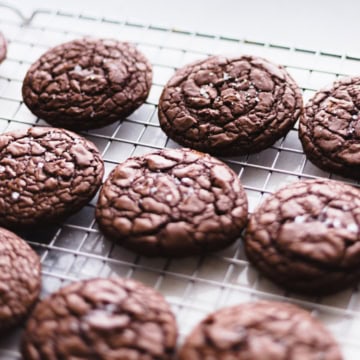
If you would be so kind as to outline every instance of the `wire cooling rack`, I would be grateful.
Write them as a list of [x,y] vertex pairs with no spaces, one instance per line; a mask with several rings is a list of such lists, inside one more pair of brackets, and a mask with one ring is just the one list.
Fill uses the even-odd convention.
[[[104,157],[107,175],[116,164],[131,156],[143,154],[161,148],[178,146],[164,135],[159,126],[157,115],[157,104],[162,88],[175,69],[191,61],[213,54],[250,54],[259,55],[284,65],[302,88],[305,101],[319,88],[331,82],[340,76],[360,74],[360,58],[346,54],[329,53],[267,43],[262,43],[216,35],[196,33],[122,21],[56,12],[37,11],[27,20],[16,11],[0,6],[0,29],[5,35],[9,43],[7,60],[0,65],[0,132],[46,124],[29,112],[22,101],[21,90],[22,80],[31,63],[50,47],[86,35],[132,41],[149,58],[153,65],[154,74],[153,85],[147,102],[125,120],[103,128],[82,133],[98,146]],[[340,343],[346,360],[360,358],[360,292],[356,289],[350,289],[333,296],[321,298],[302,297],[285,292],[259,275],[246,259],[240,240],[226,250],[204,257],[171,260],[167,259],[150,259],[138,256],[106,240],[98,230],[94,217],[95,198],[91,203],[61,225],[20,234],[29,242],[41,257],[43,269],[43,296],[74,280],[102,276],[106,277],[116,275],[133,278],[159,290],[169,301],[177,317],[181,340],[201,318],[217,308],[238,303],[263,299],[292,302],[307,309],[324,322]],[[323,177],[352,182],[318,169],[306,160],[297,137],[297,124],[287,135],[270,148],[257,154],[223,159],[238,173],[246,190],[251,211],[261,202],[263,197],[285,184],[305,178]],[[20,359],[18,350],[21,328],[0,339],[0,359]]]

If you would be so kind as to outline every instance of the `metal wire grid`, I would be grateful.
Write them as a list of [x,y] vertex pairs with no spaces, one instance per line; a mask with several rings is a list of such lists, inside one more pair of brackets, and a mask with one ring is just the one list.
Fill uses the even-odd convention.
[[[164,135],[159,127],[156,107],[162,88],[175,69],[191,61],[212,54],[243,53],[259,55],[285,65],[303,90],[305,101],[320,87],[329,83],[339,76],[359,74],[360,59],[349,55],[333,54],[272,44],[254,42],[207,34],[202,34],[153,26],[79,15],[38,11],[25,23],[14,13],[0,7],[0,28],[4,33],[9,43],[7,60],[0,66],[0,132],[46,124],[30,113],[22,102],[21,91],[22,80],[30,64],[34,61],[49,47],[85,35],[116,38],[133,42],[144,52],[153,64],[155,78],[147,102],[125,120],[103,128],[82,133],[98,146],[104,157],[107,175],[116,164],[131,156],[143,154],[164,147],[179,147]],[[117,275],[137,279],[163,293],[172,306],[178,320],[181,338],[207,313],[223,306],[260,299],[268,299],[292,302],[301,305],[314,313],[334,334],[340,343],[346,359],[359,359],[360,341],[357,334],[360,329],[360,292],[356,289],[350,289],[333,296],[322,298],[303,297],[285,292],[260,276],[246,260],[240,240],[226,250],[204,257],[175,260],[165,259],[149,259],[138,256],[106,240],[98,230],[94,218],[95,198],[91,203],[61,225],[20,234],[28,240],[41,257],[43,269],[43,296],[74,280],[92,277]],[[306,160],[297,136],[297,125],[286,136],[270,148],[258,154],[223,159],[238,173],[247,192],[251,211],[260,203],[264,196],[283,185],[303,178],[330,177],[357,185],[350,180],[335,176],[318,169]],[[20,359],[18,351],[21,329],[0,340],[0,359]]]

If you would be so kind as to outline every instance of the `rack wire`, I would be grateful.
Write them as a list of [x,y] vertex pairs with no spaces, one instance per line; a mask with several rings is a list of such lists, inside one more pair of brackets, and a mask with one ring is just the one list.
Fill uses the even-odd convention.
[[[22,100],[21,91],[22,81],[29,66],[47,49],[60,43],[87,35],[114,38],[133,42],[152,61],[154,73],[153,84],[147,102],[126,119],[103,128],[84,132],[83,135],[95,143],[103,154],[107,175],[116,164],[131,156],[144,154],[163,147],[176,148],[177,144],[167,138],[160,129],[157,114],[157,103],[163,86],[176,69],[189,62],[213,54],[252,54],[261,56],[285,65],[302,89],[305,102],[316,90],[341,76],[359,74],[360,58],[345,54],[328,53],[269,43],[263,43],[211,34],[197,33],[145,24],[57,12],[35,11],[29,19],[24,19],[17,10],[6,8],[0,6],[0,28],[9,42],[7,59],[0,66],[0,132],[46,124],[29,112]],[[180,259],[150,259],[138,256],[106,240],[98,230],[94,217],[95,197],[89,205],[60,225],[20,234],[29,242],[41,257],[42,263],[43,284],[42,297],[72,281],[91,277],[116,275],[133,278],[159,290],[169,301],[177,317],[181,340],[201,318],[217,308],[238,303],[263,299],[284,301],[297,304],[309,310],[323,322],[340,342],[346,360],[358,359],[360,352],[360,293],[356,288],[347,290],[335,295],[321,298],[304,297],[286,292],[263,278],[248,262],[244,254],[241,240],[223,251],[203,257]],[[295,125],[293,129],[273,146],[259,153],[246,156],[223,158],[239,175],[247,193],[251,212],[269,194],[281,186],[300,179],[321,177],[337,179],[358,186],[355,182],[331,174],[314,167],[304,156]],[[0,340],[0,359],[12,360],[21,358],[18,349],[22,329],[18,329]]]

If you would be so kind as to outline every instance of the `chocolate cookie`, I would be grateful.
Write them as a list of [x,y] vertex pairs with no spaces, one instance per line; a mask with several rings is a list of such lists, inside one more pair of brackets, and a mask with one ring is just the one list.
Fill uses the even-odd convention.
[[36,115],[54,126],[78,130],[96,128],[112,123],[127,116],[142,104],[148,96],[152,79],[152,72],[150,63],[133,45],[114,40],[94,39],[85,38],[60,45],[48,51],[37,60],[30,68],[25,77],[22,90],[24,101],[31,111]]
[[101,183],[103,174],[103,162],[99,153],[94,144],[82,137],[72,132],[62,129],[43,127],[36,127],[25,130],[21,130],[0,134],[0,224],[6,227],[13,227],[19,225],[37,225],[60,220],[77,211],[87,203],[95,194]]
[[160,294],[142,284],[128,279],[110,278],[108,279],[95,279],[77,282],[63,288],[38,304],[32,314],[27,324],[22,345],[22,352],[24,360],[53,359],[93,359],[112,360],[116,359],[153,360],[171,360],[176,344],[177,333],[176,322],[168,304]]
[[6,58],[7,48],[6,41],[2,33],[0,31],[0,63]]
[[219,360],[232,359],[257,360],[261,359],[286,360],[314,359],[331,360],[341,360],[342,356],[338,346],[331,334],[326,330],[322,324],[315,319],[307,312],[291,304],[274,302],[254,302],[222,309],[206,317],[192,332],[186,340],[180,352],[179,360],[207,360],[214,359]]
[[345,176],[360,179],[360,77],[352,77],[343,79],[334,83],[333,87],[321,90],[310,100],[306,107],[305,115],[301,120],[299,126],[299,136],[303,146],[305,154],[316,165],[325,170]]
[[25,317],[32,307],[37,299],[40,291],[41,282],[40,261],[37,255],[25,241],[10,231],[0,228],[0,334],[17,324]]
[[188,149],[165,149],[144,156],[131,158],[116,167],[110,175],[100,193],[96,211],[97,221],[105,234],[115,239],[122,245],[138,253],[150,256],[189,256],[226,247],[238,238],[247,221],[247,199],[238,177],[228,166],[211,156]]
[[286,71],[284,67],[276,65],[264,59],[252,56],[244,56],[232,58],[213,56],[186,66],[175,73],[164,89],[159,102],[159,118],[161,127],[168,136],[180,144],[209,153],[224,155],[234,155],[257,152],[271,145],[289,131],[302,113],[302,97],[301,92],[295,82]]
[[287,289],[314,295],[323,295],[332,293],[354,284],[360,279],[360,190],[336,181],[321,179],[302,181],[287,186],[268,196],[250,218],[245,239],[245,249],[249,258],[258,269],[267,277]]

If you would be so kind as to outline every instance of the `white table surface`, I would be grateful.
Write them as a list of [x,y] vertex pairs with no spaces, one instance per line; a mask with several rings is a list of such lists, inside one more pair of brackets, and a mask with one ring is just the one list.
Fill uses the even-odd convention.
[[278,0],[185,0],[178,1],[160,0],[74,0],[63,0],[59,1],[51,0],[8,0],[7,2],[16,6],[28,14],[34,9],[42,8],[59,9],[66,11],[92,13],[98,16],[110,17],[122,20],[138,20],[139,22],[211,33],[231,35],[238,38],[272,43],[345,54],[356,56],[360,55],[360,43],[357,38],[360,33],[359,15],[360,11],[360,1],[352,0],[304,0],[300,1]]

